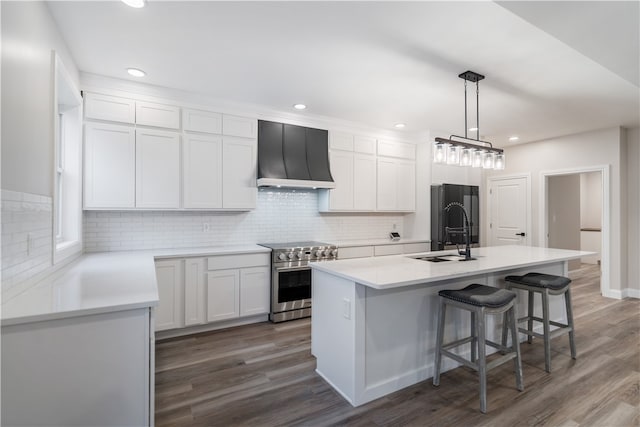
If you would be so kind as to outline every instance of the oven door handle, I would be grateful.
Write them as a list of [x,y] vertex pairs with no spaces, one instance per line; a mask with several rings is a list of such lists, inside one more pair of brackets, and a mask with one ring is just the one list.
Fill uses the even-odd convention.
[[297,266],[295,267],[275,267],[275,271],[278,272],[301,271],[299,270],[309,270],[312,268],[308,266]]

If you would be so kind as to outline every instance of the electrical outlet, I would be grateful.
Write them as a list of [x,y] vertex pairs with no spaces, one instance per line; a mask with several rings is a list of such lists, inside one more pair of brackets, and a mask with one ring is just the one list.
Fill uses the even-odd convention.
[[396,230],[397,229],[397,225],[395,222],[393,225],[393,230]]
[[210,224],[208,223],[203,223],[203,232],[209,232],[210,230]]
[[343,300],[343,317],[346,319],[350,319],[351,317],[351,302],[349,299],[345,298]]

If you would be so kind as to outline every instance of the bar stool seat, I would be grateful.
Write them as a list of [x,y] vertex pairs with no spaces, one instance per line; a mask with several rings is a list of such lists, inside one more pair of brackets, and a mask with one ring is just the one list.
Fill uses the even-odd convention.
[[[462,364],[473,369],[479,373],[480,391],[480,409],[485,414],[487,409],[486,394],[486,379],[487,371],[513,359],[516,376],[517,390],[524,391],[519,343],[517,336],[517,330],[515,306],[516,293],[508,290],[477,284],[471,284],[463,289],[457,290],[445,290],[439,291],[439,308],[433,384],[438,387],[440,380],[441,361],[443,355],[453,359]],[[471,336],[452,342],[443,344],[447,305],[470,311],[471,315]],[[512,347],[507,347],[486,339],[485,318],[486,314],[504,314],[503,333],[510,329],[512,333]],[[471,357],[470,361],[448,350],[467,343],[471,343]],[[499,349],[503,355],[487,363],[486,358],[486,345]]]
[[[570,348],[572,360],[576,358],[576,353],[570,287],[571,279],[566,277],[534,272],[531,272],[521,276],[511,275],[505,278],[507,289],[521,289],[528,292],[528,311],[527,316],[518,319],[517,323],[527,321],[527,328],[518,328],[519,332],[527,334],[527,341],[531,343],[533,337],[543,338],[545,355],[545,372],[551,372],[551,350],[550,340],[560,335],[569,334]],[[551,321],[549,313],[549,295],[563,295],[567,314],[567,324]],[[542,300],[542,318],[534,316],[534,293],[540,293]],[[543,326],[543,335],[533,331],[533,321],[541,322]],[[502,344],[505,345],[507,337],[503,331]],[[559,328],[550,332],[550,326],[555,326]]]

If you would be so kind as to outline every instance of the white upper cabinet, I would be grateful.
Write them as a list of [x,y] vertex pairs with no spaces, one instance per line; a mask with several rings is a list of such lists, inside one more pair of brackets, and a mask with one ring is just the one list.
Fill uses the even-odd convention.
[[85,128],[84,167],[84,208],[133,208],[135,203],[135,132],[133,127],[96,123],[86,123]]
[[353,151],[354,147],[354,136],[350,134],[346,133],[330,131],[329,134],[329,149],[332,150]]
[[405,143],[394,141],[378,140],[378,150],[377,152],[378,156],[401,158],[415,160],[416,154],[416,148],[414,144]]
[[354,136],[353,151],[358,153],[371,154],[376,155],[376,139],[372,137],[360,136]]
[[391,211],[395,210],[397,205],[396,200],[396,191],[398,184],[397,168],[395,159],[385,158],[378,158],[377,163],[377,209],[383,211]]
[[374,211],[376,208],[376,156],[356,153],[353,156],[353,209],[357,211]]
[[328,192],[328,210],[353,210],[354,206],[354,164],[354,156],[352,152],[338,151],[331,151],[329,155],[331,171],[332,176],[336,184],[336,188],[329,190],[322,190]]
[[142,208],[171,209],[180,207],[180,138],[178,133],[165,131],[136,129],[136,207]]
[[248,138],[257,138],[257,119],[235,116],[224,114],[222,120],[222,132],[224,135]]
[[377,174],[377,209],[380,211],[415,211],[415,162],[392,158],[378,157]]
[[223,141],[221,136],[186,134],[183,138],[183,207],[197,209],[218,209],[223,207],[222,198],[223,166]]
[[148,102],[138,101],[136,103],[136,124],[150,126],[176,129],[180,129],[180,107]]
[[396,206],[398,211],[415,211],[416,201],[416,178],[415,161],[399,161],[396,163],[398,180]]
[[187,131],[208,133],[217,134],[222,134],[222,114],[220,113],[199,110],[187,109],[183,109],[182,116],[182,120],[183,130]]
[[85,118],[126,123],[135,124],[135,101],[131,99],[91,93],[84,94],[84,110]]
[[238,209],[242,210],[255,208],[257,197],[256,175],[257,153],[257,141],[253,139],[238,138],[223,136],[223,164],[222,168],[223,184],[222,188],[223,208],[228,209]]

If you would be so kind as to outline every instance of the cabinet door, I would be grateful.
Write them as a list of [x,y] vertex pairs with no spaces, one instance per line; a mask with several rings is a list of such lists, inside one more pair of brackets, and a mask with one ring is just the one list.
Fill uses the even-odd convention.
[[330,161],[331,173],[336,184],[336,188],[329,190],[329,200],[330,210],[352,210],[354,206],[353,201],[354,182],[353,179],[353,163],[354,157],[353,153],[340,151],[330,151]]
[[136,124],[174,129],[178,129],[180,125],[179,107],[175,106],[154,103],[138,101],[136,103]]
[[371,154],[376,155],[376,140],[374,137],[358,136],[354,136],[354,151],[357,152],[367,154]]
[[416,178],[415,169],[415,162],[411,161],[397,161],[397,175],[398,179],[397,184],[397,209],[401,211],[415,211],[416,188],[415,185]]
[[191,131],[218,134],[222,134],[222,114],[213,112],[199,110],[183,109],[182,120],[183,129],[186,131]]
[[112,96],[89,93],[86,93],[84,97],[84,110],[85,118],[111,121],[134,124],[135,120],[135,100]]
[[202,324],[206,322],[206,296],[205,285],[206,281],[205,262],[204,258],[186,258],[184,266],[184,325],[189,326],[198,324]]
[[360,154],[355,154],[353,166],[353,206],[355,210],[362,211],[374,211],[376,208],[376,156]]
[[239,317],[239,290],[240,270],[221,270],[207,273],[207,320],[211,322],[221,320],[235,318]]
[[227,115],[223,115],[222,130],[224,135],[248,138],[257,138],[257,120],[249,118],[236,116]]
[[223,157],[222,176],[223,188],[222,192],[223,204],[223,208],[230,209],[254,209],[256,206],[257,192],[256,179],[257,143],[255,139],[234,138],[225,136],[223,139]]
[[183,196],[184,208],[222,208],[222,137],[199,135],[185,135],[183,143]]
[[132,127],[93,123],[85,125],[84,176],[84,202],[85,208],[133,208],[135,200],[135,133]]
[[182,268],[182,260],[164,260],[155,262],[157,286],[158,286],[159,302],[155,315],[156,331],[179,328],[184,326],[182,291],[184,287]]
[[178,208],[180,200],[180,142],[178,133],[162,131],[136,129],[136,207],[147,208]]
[[392,211],[396,209],[397,204],[396,193],[398,185],[396,162],[394,159],[382,158],[378,158],[377,163],[377,209],[383,211]]
[[254,268],[242,269],[240,272],[240,316],[245,316],[269,313],[270,309],[270,267],[256,267]]
[[347,133],[331,131],[329,134],[329,146],[331,150],[354,151],[354,136]]

